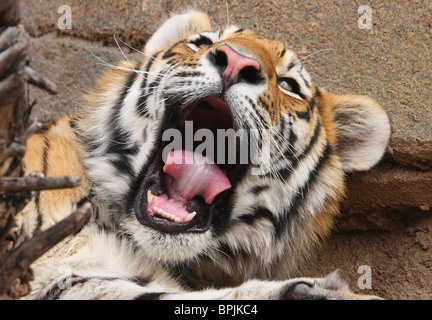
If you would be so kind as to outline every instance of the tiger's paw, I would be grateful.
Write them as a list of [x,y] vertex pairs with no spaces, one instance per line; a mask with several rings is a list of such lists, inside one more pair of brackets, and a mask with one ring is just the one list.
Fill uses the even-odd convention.
[[309,278],[289,280],[288,284],[284,289],[281,295],[281,299],[286,300],[382,300],[382,298],[371,295],[362,295],[353,293],[349,288],[348,284],[345,280],[341,278],[339,270],[337,270],[323,278]]

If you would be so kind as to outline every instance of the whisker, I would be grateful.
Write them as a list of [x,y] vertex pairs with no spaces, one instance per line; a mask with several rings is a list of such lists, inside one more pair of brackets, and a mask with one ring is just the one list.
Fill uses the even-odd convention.
[[131,67],[134,71],[135,73],[136,71],[136,70],[133,65],[128,58],[120,46],[117,39],[117,37],[114,33],[114,39],[120,51],[124,57],[128,62]]
[[229,5],[228,0],[225,0],[226,12],[226,17],[227,21],[226,26],[227,28],[230,24],[230,20]]
[[323,49],[316,51],[301,58],[299,60],[303,62],[304,63],[308,61],[306,60],[305,62],[304,59],[305,59],[315,55],[322,52],[329,51],[335,51],[335,49]]

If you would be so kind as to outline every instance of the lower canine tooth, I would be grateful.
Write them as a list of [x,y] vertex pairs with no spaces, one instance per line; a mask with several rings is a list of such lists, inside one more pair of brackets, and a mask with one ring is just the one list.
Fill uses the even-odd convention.
[[189,222],[190,221],[195,217],[196,213],[196,211],[195,211],[191,213],[186,217],[185,222]]
[[153,195],[151,191],[149,190],[148,189],[147,195],[147,199],[148,205],[151,205],[153,199]]

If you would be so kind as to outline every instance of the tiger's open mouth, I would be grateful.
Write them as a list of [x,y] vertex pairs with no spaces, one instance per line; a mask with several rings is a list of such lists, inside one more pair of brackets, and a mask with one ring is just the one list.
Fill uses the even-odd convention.
[[[246,164],[240,164],[239,157],[239,139],[227,139],[221,143],[220,134],[230,130],[234,132],[235,126],[231,112],[227,104],[221,98],[209,97],[195,102],[180,108],[170,116],[164,130],[172,130],[182,137],[181,144],[173,147],[175,138],[168,141],[161,141],[149,166],[140,188],[135,204],[135,214],[140,223],[166,233],[205,232],[210,226],[215,215],[222,219],[227,213],[226,207],[242,168]],[[204,138],[206,148],[202,147]]]

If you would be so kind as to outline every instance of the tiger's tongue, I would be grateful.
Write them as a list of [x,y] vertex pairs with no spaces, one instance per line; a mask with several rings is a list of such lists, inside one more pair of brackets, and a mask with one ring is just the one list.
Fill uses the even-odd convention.
[[189,222],[190,217],[190,213],[186,211],[186,206],[193,197],[198,196],[202,196],[207,204],[211,204],[217,195],[231,187],[229,180],[221,168],[208,158],[192,151],[180,150],[176,150],[169,153],[165,164],[163,170],[166,174],[165,178],[168,195],[153,196],[149,208],[153,214],[157,213],[176,222],[185,223]]

